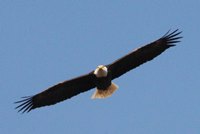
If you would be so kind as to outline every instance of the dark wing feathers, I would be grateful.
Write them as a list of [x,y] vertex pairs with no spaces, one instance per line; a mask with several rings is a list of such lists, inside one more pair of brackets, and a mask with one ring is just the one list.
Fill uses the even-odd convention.
[[84,92],[95,87],[94,80],[94,75],[92,71],[91,73],[66,81],[63,82],[53,86],[42,92],[33,96],[23,97],[23,99],[19,101],[15,102],[16,103],[21,103],[20,105],[16,107],[20,113],[21,110],[24,114],[24,112],[28,112],[33,109],[44,106],[52,105],[54,104],[70,98],[81,93],[82,92]]
[[[20,105],[16,107],[20,111],[24,112],[28,112],[36,108],[49,105],[53,105],[54,104],[70,98],[82,92],[84,92],[95,87],[95,81],[94,83],[95,77],[92,71],[91,73],[60,83],[40,93],[33,96],[23,97],[23,99],[15,103],[20,103]],[[157,40],[147,45],[137,49],[134,51],[117,60],[111,64],[107,65],[109,71],[111,71],[112,76],[112,80],[120,76],[134,68],[154,58],[159,55],[163,52],[170,47],[174,46],[176,42],[177,43],[181,41],[178,40],[183,37],[177,36],[181,33],[177,30],[176,30],[172,32],[168,31],[164,36]]]
[[157,40],[149,44],[137,49],[112,63],[108,65],[107,64],[108,69],[112,72],[112,79],[114,79],[120,76],[134,68],[135,68],[144,63],[151,60],[162,53],[163,52],[170,47],[171,47],[175,45],[174,43],[180,42],[179,39],[183,37],[178,36],[181,32],[178,31],[178,29],[174,31],[170,33],[169,33],[170,31],[167,32],[164,36]]

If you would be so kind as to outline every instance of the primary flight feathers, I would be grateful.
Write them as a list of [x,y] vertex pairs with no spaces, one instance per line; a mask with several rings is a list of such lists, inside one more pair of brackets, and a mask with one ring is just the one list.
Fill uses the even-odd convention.
[[96,91],[92,96],[93,99],[98,98],[105,98],[112,95],[111,94],[119,87],[111,81],[119,77],[129,71],[133,69],[146,62],[151,60],[163,52],[170,47],[174,46],[176,43],[180,42],[181,36],[179,36],[181,32],[180,33],[178,29],[172,32],[168,31],[164,36],[157,40],[153,42],[135,50],[126,55],[110,64],[106,65],[100,65],[94,70],[89,73],[63,82],[53,86],[44,91],[33,96],[22,97],[23,99],[14,103],[20,103],[16,108],[23,112],[28,112],[36,108],[45,106],[52,105],[65,100],[96,87]]

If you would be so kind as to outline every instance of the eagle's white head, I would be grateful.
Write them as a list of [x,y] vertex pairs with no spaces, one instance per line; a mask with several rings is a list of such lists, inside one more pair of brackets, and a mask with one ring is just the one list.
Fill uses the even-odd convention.
[[103,65],[99,65],[95,70],[94,73],[96,76],[97,77],[106,77],[108,73],[108,71],[107,67]]

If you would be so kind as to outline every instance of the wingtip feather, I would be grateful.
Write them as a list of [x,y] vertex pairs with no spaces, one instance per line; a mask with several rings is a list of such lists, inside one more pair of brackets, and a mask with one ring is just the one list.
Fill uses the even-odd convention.
[[14,102],[15,104],[20,103],[22,103],[14,108],[16,109],[20,109],[17,111],[23,113],[27,112],[27,113],[31,111],[33,108],[33,102],[32,101],[33,97],[31,96],[26,96],[24,97],[20,97],[24,99],[19,101]]
[[168,46],[175,46],[175,43],[177,43],[181,41],[178,39],[184,38],[182,36],[178,36],[183,32],[178,30],[180,29],[177,29],[171,32],[170,31],[172,30],[170,30],[165,34],[163,34],[165,35],[160,38],[166,40]]

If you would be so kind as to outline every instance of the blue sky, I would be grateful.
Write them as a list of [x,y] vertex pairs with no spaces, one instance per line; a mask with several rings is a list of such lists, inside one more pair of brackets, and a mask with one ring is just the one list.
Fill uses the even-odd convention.
[[[173,134],[177,133],[184,134],[200,134],[200,109],[199,105],[200,99],[200,88],[199,84],[200,48],[198,41],[200,33],[199,4],[199,0],[182,1],[176,0],[161,1],[155,0],[147,1],[149,0],[98,0],[61,0],[57,1],[51,0],[20,0],[16,1],[8,0],[0,0],[0,79],[0,87],[1,91],[0,98],[0,131],[4,134],[25,134],[23,133],[36,134],[45,133],[52,134],[56,133],[87,134],[128,134],[132,133],[143,134]],[[27,114],[20,114],[13,108],[17,105],[12,104],[23,96],[36,94],[57,83],[80,75],[95,69],[98,64],[107,64],[113,61],[136,48],[146,44],[157,39],[170,29],[174,30],[178,28],[182,31],[183,38],[181,42],[175,47],[170,49],[154,60],[145,64],[113,81],[120,87],[112,97],[102,100],[90,100],[93,90],[79,95],[71,99],[50,107],[46,107],[35,110]]]

